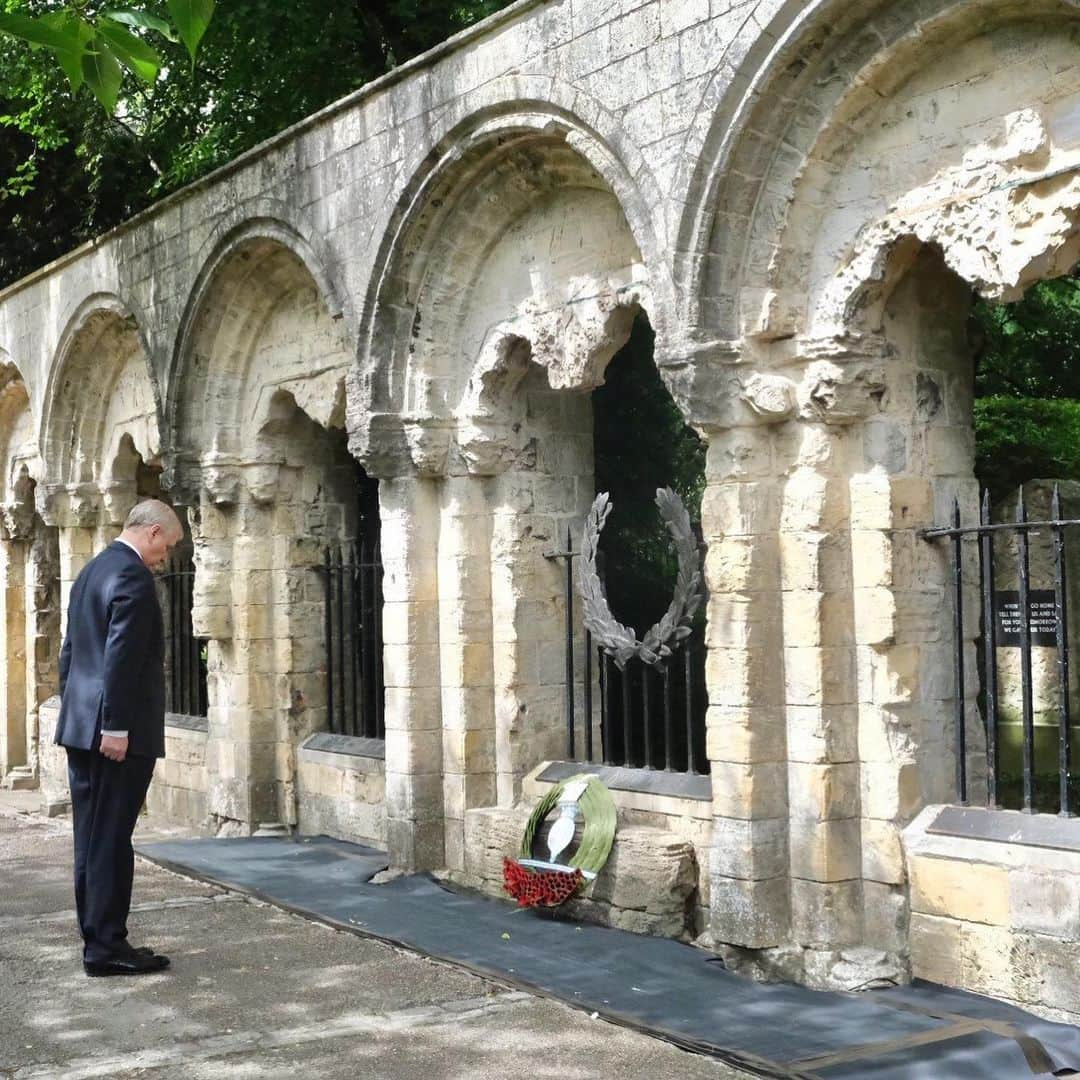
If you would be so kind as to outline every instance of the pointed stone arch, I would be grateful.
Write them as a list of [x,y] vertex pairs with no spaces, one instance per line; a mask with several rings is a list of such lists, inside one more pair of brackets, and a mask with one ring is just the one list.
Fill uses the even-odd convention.
[[300,744],[327,724],[327,663],[322,585],[317,572],[327,548],[357,540],[361,525],[360,492],[364,479],[346,446],[344,382],[355,353],[335,280],[313,244],[283,221],[261,217],[236,224],[212,247],[187,304],[175,358],[169,406],[172,478],[193,505],[195,584],[192,618],[197,635],[208,642],[210,708],[208,802],[211,824],[220,831],[250,831],[264,821],[311,824],[349,839],[383,843],[381,775],[374,766],[349,805],[311,787]]
[[162,450],[159,397],[144,338],[130,307],[113,294],[95,294],[82,301],[62,333],[44,394],[40,441],[45,467],[43,477],[48,514],[72,517],[89,526],[119,526],[137,496],[135,474],[121,475],[113,467],[122,460],[121,441],[128,438],[144,463],[160,467]]
[[[716,938],[762,951],[799,947],[807,982],[833,986],[836,946],[872,942],[899,976],[908,971],[907,885],[900,832],[925,802],[949,798],[950,751],[939,735],[954,704],[948,651],[928,628],[946,620],[946,567],[918,538],[957,499],[973,513],[971,378],[964,323],[972,291],[1008,296],[1076,261],[1080,152],[1065,120],[1080,100],[1080,20],[1073,4],[936,1],[918,5],[782,5],[768,34],[750,48],[742,79],[729,79],[726,112],[708,132],[682,231],[679,279],[690,297],[701,385],[731,384],[733,408],[713,413],[704,530],[712,539],[706,571],[712,626],[724,627],[710,688],[713,775],[730,779],[715,818],[711,921]],[[978,725],[971,715],[969,745],[978,759]],[[1056,73],[1049,83],[1041,77],[1043,57]]]
[[36,488],[41,475],[36,423],[27,388],[19,368],[0,349],[0,515],[0,655],[3,661],[0,679],[0,779],[16,786],[32,786],[40,781],[43,755],[48,756],[48,732],[42,737],[39,709],[56,692],[60,626],[59,556],[56,529],[46,525],[37,512]]

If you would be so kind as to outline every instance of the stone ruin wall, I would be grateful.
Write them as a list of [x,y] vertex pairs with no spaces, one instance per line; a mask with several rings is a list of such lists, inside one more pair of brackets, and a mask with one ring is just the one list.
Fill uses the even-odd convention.
[[[26,461],[39,528],[53,531],[62,597],[85,560],[111,537],[149,477],[187,513],[197,563],[195,629],[211,643],[208,731],[171,735],[158,803],[227,832],[298,821],[387,845],[396,865],[466,871],[481,821],[513,818],[535,765],[561,754],[561,579],[542,555],[592,499],[590,392],[643,308],[657,333],[657,365],[686,417],[708,443],[703,525],[707,550],[710,814],[623,808],[626,826],[657,829],[692,848],[691,923],[741,968],[832,987],[910,973],[913,924],[902,830],[926,804],[952,798],[951,686],[944,562],[916,533],[941,518],[955,495],[973,508],[970,351],[963,328],[971,290],[1007,299],[1076,262],[1078,53],[1076,12],[1068,3],[944,0],[812,4],[715,0],[526,0],[0,295],[0,345],[24,388],[40,451]],[[304,754],[301,744],[325,723],[317,562],[322,544],[355,528],[343,482],[351,454],[378,481],[385,570],[386,757],[355,769]],[[971,711],[972,770],[980,770],[977,716]],[[43,668],[31,696],[51,690]],[[21,590],[12,569],[4,598]]]

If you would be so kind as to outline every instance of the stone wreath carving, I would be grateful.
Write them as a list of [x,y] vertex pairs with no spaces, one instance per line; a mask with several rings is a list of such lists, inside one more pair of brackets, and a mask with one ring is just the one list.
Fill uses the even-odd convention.
[[675,545],[678,558],[678,575],[672,600],[661,620],[650,628],[641,641],[637,639],[635,630],[618,622],[610,610],[596,566],[599,537],[613,506],[608,493],[600,493],[594,501],[585,522],[579,574],[579,590],[583,600],[584,622],[597,644],[611,656],[621,671],[635,655],[649,665],[663,667],[691,631],[691,624],[702,600],[701,575],[697,543],[686,508],[677,494],[670,488],[657,489],[655,502]]

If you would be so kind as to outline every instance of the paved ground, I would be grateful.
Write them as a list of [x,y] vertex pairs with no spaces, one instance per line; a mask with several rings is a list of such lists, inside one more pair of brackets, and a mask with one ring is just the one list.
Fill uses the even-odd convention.
[[[139,862],[130,930],[135,944],[149,943],[173,957],[170,973],[131,979],[87,979],[82,972],[71,895],[70,822],[20,812],[34,803],[14,793],[0,793],[0,1077],[16,1080],[68,1080],[139,1077],[148,1080],[282,1080],[376,1077],[445,1080],[516,1077],[725,1080],[746,1074],[548,1000],[512,991],[495,983],[384,945],[352,936]],[[139,830],[145,835],[166,834],[149,823]]]

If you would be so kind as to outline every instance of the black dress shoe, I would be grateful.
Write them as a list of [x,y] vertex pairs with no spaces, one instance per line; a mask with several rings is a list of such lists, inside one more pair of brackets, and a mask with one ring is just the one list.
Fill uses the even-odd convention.
[[84,972],[91,977],[99,977],[148,974],[165,970],[169,967],[170,961],[166,956],[132,950],[131,953],[96,962],[84,961]]

